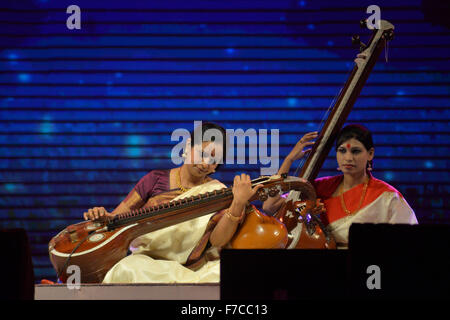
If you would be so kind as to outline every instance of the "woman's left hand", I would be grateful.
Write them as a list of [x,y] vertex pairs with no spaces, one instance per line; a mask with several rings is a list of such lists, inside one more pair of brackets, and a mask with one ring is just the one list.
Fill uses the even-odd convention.
[[316,205],[311,211],[312,214],[317,215],[321,214],[326,212],[326,208],[325,208],[324,204],[321,199],[317,199],[316,201]]

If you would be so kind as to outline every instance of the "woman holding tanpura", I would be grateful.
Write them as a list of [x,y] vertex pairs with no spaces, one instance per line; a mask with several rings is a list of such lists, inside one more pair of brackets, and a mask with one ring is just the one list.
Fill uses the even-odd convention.
[[[342,171],[341,175],[318,178],[313,182],[317,195],[323,202],[325,212],[322,219],[335,238],[338,246],[343,247],[347,246],[349,228],[352,223],[395,223],[414,224],[418,223],[414,212],[399,191],[387,183],[374,177],[371,173],[373,165],[374,153],[374,146],[371,133],[365,126],[354,124],[343,128],[338,135],[336,142],[336,157],[339,171]],[[314,143],[310,141],[317,137],[317,133],[311,133],[304,136],[293,149],[284,162],[280,169],[279,173],[287,173],[292,163],[304,155],[304,147]],[[267,199],[263,206],[263,210],[269,213],[276,212],[285,200],[281,197]]]

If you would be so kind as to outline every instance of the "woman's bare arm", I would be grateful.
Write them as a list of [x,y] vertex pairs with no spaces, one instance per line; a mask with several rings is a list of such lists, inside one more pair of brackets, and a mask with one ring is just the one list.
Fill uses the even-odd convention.
[[240,222],[244,217],[246,205],[248,201],[264,185],[258,185],[253,188],[251,186],[250,176],[243,174],[240,176],[235,176],[233,187],[233,202],[217,224],[211,234],[209,239],[212,246],[219,247],[225,246],[232,238]]
[[[311,132],[304,135],[297,143],[285,159],[282,164],[278,172],[279,175],[283,174],[288,173],[291,166],[293,162],[303,157],[310,150],[304,150],[305,146],[309,146],[315,144],[311,140],[317,138],[317,132]],[[278,195],[274,197],[269,197],[263,204],[263,211],[269,214],[274,214],[281,207],[285,200],[279,195]]]

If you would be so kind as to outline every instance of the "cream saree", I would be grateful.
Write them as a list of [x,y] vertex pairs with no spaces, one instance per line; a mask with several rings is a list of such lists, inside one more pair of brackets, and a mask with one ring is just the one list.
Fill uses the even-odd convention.
[[414,212],[403,197],[401,197],[398,193],[394,192],[385,191],[373,201],[363,208],[356,214],[352,215],[348,215],[332,222],[328,226],[335,238],[337,243],[344,244],[348,244],[348,239],[349,229],[352,223],[381,223],[404,224],[416,224],[418,223]]
[[[187,283],[220,282],[220,265],[218,259],[204,263],[199,269],[195,270],[188,268],[184,265],[192,252],[204,235],[209,221],[214,213],[207,215],[143,235],[132,241],[130,248],[132,254],[121,260],[109,270],[102,283]],[[227,187],[216,179],[202,185],[193,188],[171,200],[173,201],[203,193],[221,189]]]

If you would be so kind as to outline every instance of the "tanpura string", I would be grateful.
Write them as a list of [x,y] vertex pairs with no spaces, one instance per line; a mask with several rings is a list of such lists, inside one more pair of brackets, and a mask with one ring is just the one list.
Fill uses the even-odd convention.
[[[339,91],[334,97],[326,111],[323,115],[322,118],[319,123],[317,131],[321,132],[328,116],[328,115],[334,106],[337,98],[338,98],[341,93],[343,89],[343,86]],[[308,156],[302,158],[296,168],[295,173],[294,171],[294,176],[298,176],[299,172],[299,171],[303,166],[310,154],[308,154]],[[354,62],[350,69],[347,71],[346,78],[348,79],[350,74],[352,71],[356,63]]]
[[98,230],[93,230],[87,233],[89,234],[78,243],[67,257],[63,266],[60,270],[57,270],[57,277],[56,281],[57,283],[60,279],[60,276],[64,271],[66,268],[68,264],[70,259],[75,252],[81,245],[83,243],[88,239],[88,237],[92,235],[92,233],[94,233]]
[[387,64],[388,62],[388,49],[389,51],[388,46],[389,42],[386,38],[385,41],[385,60]]

